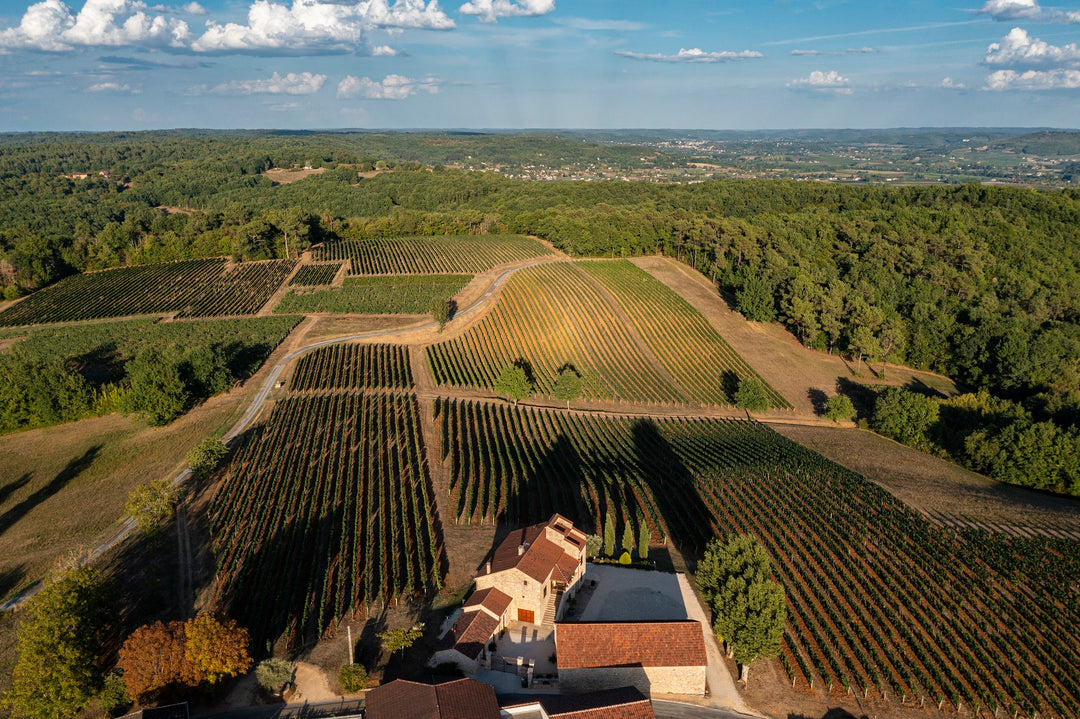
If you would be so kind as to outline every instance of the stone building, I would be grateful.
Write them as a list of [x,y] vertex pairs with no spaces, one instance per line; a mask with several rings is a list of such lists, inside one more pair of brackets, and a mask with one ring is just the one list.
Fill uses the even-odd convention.
[[616,687],[631,686],[650,696],[667,693],[704,696],[706,688],[707,659],[701,623],[691,620],[675,621],[558,623],[555,634],[560,691],[568,693],[587,692]]

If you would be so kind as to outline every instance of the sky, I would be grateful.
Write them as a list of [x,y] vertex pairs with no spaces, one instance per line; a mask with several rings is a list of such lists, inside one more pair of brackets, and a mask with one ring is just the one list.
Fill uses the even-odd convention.
[[739,129],[941,127],[1079,127],[1080,119],[1080,5],[1047,5],[1038,0],[873,1],[869,0],[768,0],[737,2],[694,0],[177,0],[0,0],[0,131],[157,129],[164,128],[618,128]]

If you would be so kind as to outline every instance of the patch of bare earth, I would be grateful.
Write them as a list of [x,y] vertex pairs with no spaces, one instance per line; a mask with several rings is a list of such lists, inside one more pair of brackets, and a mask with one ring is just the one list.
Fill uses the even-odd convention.
[[262,173],[275,184],[279,185],[283,184],[287,184],[301,180],[312,175],[320,174],[326,171],[326,168],[305,168],[301,169],[283,168],[273,168]]
[[976,523],[986,523],[1005,530],[1013,526],[1054,527],[1071,528],[1080,531],[1080,499],[1056,496],[994,481],[955,464],[864,430],[786,425],[775,425],[774,429],[785,436],[872,480],[915,509],[945,517],[962,517]]
[[882,365],[864,366],[857,377],[852,365],[841,357],[809,349],[803,346],[780,324],[751,322],[730,308],[708,278],[671,258],[652,256],[632,259],[633,263],[667,285],[698,310],[738,353],[794,406],[797,414],[815,415],[814,396],[835,394],[838,381],[845,380],[869,386],[906,384],[913,381],[933,388],[945,394],[955,394],[956,388],[949,379],[935,374],[892,365],[888,366],[886,379],[878,376]]

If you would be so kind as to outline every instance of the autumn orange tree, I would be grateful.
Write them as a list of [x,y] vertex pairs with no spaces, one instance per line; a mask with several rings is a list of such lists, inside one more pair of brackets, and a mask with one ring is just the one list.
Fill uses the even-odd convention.
[[187,621],[159,622],[136,629],[125,641],[119,653],[119,666],[122,670],[124,682],[130,696],[141,702],[165,690],[196,687],[203,684],[213,685],[247,671],[252,663],[248,650],[249,637],[247,631],[231,620],[221,620],[208,613],[202,613],[195,618]]

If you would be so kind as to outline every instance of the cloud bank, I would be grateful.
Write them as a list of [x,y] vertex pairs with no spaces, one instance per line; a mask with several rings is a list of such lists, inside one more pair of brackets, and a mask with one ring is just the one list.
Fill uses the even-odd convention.
[[698,48],[680,49],[675,55],[655,54],[649,54],[626,51],[614,51],[615,55],[638,60],[667,63],[716,63],[764,58],[763,54],[757,51],[745,50],[737,52],[730,51],[706,52]]
[[289,73],[283,76],[275,71],[269,79],[237,80],[215,86],[211,91],[216,94],[233,95],[271,94],[304,95],[315,93],[319,91],[327,79],[326,75],[307,72],[297,73]]
[[821,92],[829,92],[837,94],[851,94],[850,79],[841,75],[835,70],[825,72],[821,71],[814,71],[804,78],[793,79],[787,83],[787,87],[794,89],[800,89]]
[[1049,10],[1042,8],[1037,0],[988,0],[977,13],[991,16],[995,20],[1003,21],[1024,20],[1058,23],[1080,23],[1080,11],[1069,11]]
[[428,76],[422,79],[413,79],[400,75],[392,74],[387,76],[381,81],[375,81],[368,77],[357,78],[353,76],[347,76],[338,84],[337,93],[337,98],[358,98],[388,100],[401,100],[421,91],[433,94],[438,93],[438,80],[432,76]]
[[1001,41],[989,45],[985,59],[987,65],[1080,65],[1080,50],[1074,42],[1063,46],[1053,46],[1037,38],[1033,38],[1022,28],[1017,27],[1012,29]]
[[1080,70],[1064,69],[1041,71],[1032,70],[1021,72],[1013,70],[1000,70],[990,74],[986,80],[986,89],[993,91],[1018,90],[1046,90],[1075,89],[1080,88]]
[[862,47],[860,48],[848,48],[844,50],[836,51],[805,50],[797,49],[791,51],[790,55],[795,56],[836,57],[853,55],[872,54],[877,52],[876,48],[868,47]]
[[499,18],[540,16],[549,13],[555,9],[555,0],[470,0],[459,7],[459,12],[465,15],[476,16],[484,22],[496,22]]

